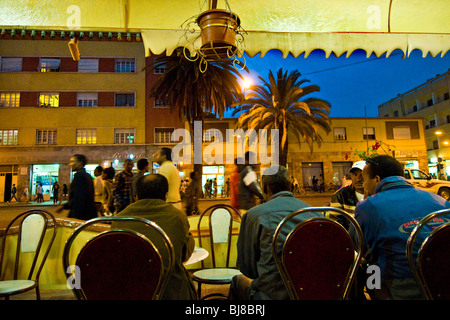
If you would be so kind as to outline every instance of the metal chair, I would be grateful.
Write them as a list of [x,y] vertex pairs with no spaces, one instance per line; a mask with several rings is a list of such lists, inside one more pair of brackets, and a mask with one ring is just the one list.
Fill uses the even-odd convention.
[[[3,268],[4,260],[6,256],[7,238],[8,233],[14,229],[18,228],[17,245],[16,247],[13,280],[6,280],[0,281],[0,297],[7,299],[12,295],[19,294],[36,288],[36,298],[40,301],[39,280],[40,274],[42,270],[56,236],[57,228],[56,220],[52,214],[44,210],[29,210],[15,217],[7,226],[1,242],[0,275],[4,275]],[[25,255],[30,255],[31,262],[31,266],[24,266],[20,259],[24,259]],[[29,270],[29,274],[25,277],[19,276],[19,270]],[[50,230],[50,234],[46,237],[46,230]]]
[[[450,250],[448,250],[450,243],[450,219],[442,218],[442,216],[450,214],[450,209],[444,209],[433,212],[421,219],[411,233],[407,241],[406,252],[407,258],[417,283],[425,299],[430,300],[450,300],[450,275],[448,271],[450,263]],[[418,243],[418,237],[422,238]],[[428,229],[425,233],[424,227]]]
[[[292,300],[337,300],[346,299],[360,261],[363,247],[363,237],[361,229],[355,219],[341,209],[328,207],[312,207],[299,210],[288,215],[280,222],[273,236],[272,251],[280,274]],[[330,211],[346,219],[355,229],[356,233],[354,241],[347,230],[339,222],[323,217],[317,217],[299,221],[300,215],[310,212],[328,212]]]
[[[223,204],[218,204],[207,208],[201,215],[199,219],[197,229],[199,246],[202,247],[201,223],[204,218],[209,217],[208,226],[210,245],[210,255],[212,259],[212,268],[204,269],[204,263],[202,260],[202,269],[193,273],[193,280],[198,283],[198,298],[204,300],[209,299],[214,297],[219,298],[225,298],[228,296],[218,293],[213,293],[203,297],[201,295],[201,285],[206,284],[223,285],[230,284],[233,277],[234,276],[242,273],[234,268],[229,268],[231,245],[231,241],[233,225],[233,214],[235,214],[240,220],[241,216],[239,212],[231,206]],[[227,243],[226,258],[226,262],[225,267],[216,267],[216,257],[214,248],[217,243]]]
[[[78,300],[159,300],[165,289],[174,266],[175,257],[172,243],[164,231],[153,222],[143,218],[110,216],[94,218],[79,226],[68,239],[63,252],[63,266],[68,278],[68,282]],[[85,243],[76,258],[75,266],[70,264],[70,250],[73,245],[74,241],[81,232],[90,226],[97,223],[109,223],[118,221],[117,228],[114,226],[109,230],[95,236]],[[158,248],[145,236],[137,232],[120,227],[121,222],[141,223],[155,231],[155,235],[161,237],[168,254],[168,263],[166,267],[160,253],[163,248]]]

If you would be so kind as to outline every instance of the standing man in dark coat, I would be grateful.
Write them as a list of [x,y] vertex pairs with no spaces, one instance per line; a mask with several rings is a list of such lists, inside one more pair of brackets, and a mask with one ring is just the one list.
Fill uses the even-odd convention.
[[70,164],[72,171],[76,172],[70,186],[69,197],[68,201],[62,207],[58,208],[56,212],[60,213],[63,209],[70,210],[68,217],[83,220],[88,220],[97,217],[97,211],[94,200],[94,195],[95,195],[93,182],[93,178],[86,172],[85,167],[87,160],[85,156],[80,154],[76,154],[70,158],[69,166]]

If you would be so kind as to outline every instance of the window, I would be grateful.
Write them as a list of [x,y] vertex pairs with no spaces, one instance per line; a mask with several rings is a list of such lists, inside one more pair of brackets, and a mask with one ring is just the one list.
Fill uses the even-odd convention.
[[39,130],[39,128],[36,132],[36,144],[56,144],[57,132],[56,130]]
[[394,127],[393,130],[393,135],[394,139],[398,139],[407,140],[411,139],[411,131],[410,127]]
[[334,140],[346,140],[346,128],[344,127],[338,127],[333,129],[334,135]]
[[0,145],[17,145],[17,142],[18,130],[0,130]]
[[77,96],[77,106],[80,107],[93,107],[97,106],[98,98],[98,94],[96,93],[78,93]]
[[82,59],[78,61],[78,72],[98,72],[99,60],[97,59]]
[[41,93],[39,96],[39,106],[42,107],[59,107],[59,94],[57,93]]
[[96,144],[96,129],[77,129],[76,132],[76,144]]
[[0,70],[4,72],[18,72],[22,71],[22,58],[0,58]]
[[155,139],[154,137],[155,143],[169,143],[173,142],[171,138],[171,136],[174,130],[174,128],[155,128]]
[[449,92],[446,92],[446,94],[445,92],[443,96],[444,100],[449,100],[450,98]]
[[126,59],[122,58],[120,59],[116,59],[115,62],[115,72],[122,73],[126,73],[135,72],[135,59],[133,58],[128,58]]
[[155,99],[154,102],[154,107],[168,107],[168,105],[166,101],[165,100]]
[[433,143],[433,149],[439,149],[439,145],[437,140],[434,140]]
[[413,112],[416,112],[418,109],[416,104],[415,103],[412,107]]
[[19,107],[20,103],[20,93],[18,92],[2,92],[4,93],[0,93],[0,107]]
[[433,101],[434,100],[430,99],[428,100],[427,101],[427,106],[432,106],[433,105]]
[[60,59],[58,58],[42,58],[41,57],[40,62],[38,69],[41,72],[58,72],[60,67]]
[[399,115],[399,113],[397,109],[395,112],[394,110],[394,117],[398,117]]
[[430,120],[429,125],[430,128],[432,128],[436,126],[436,120]]
[[375,129],[372,127],[364,127],[363,130],[363,139],[366,140],[375,140]]
[[115,139],[114,143],[117,144],[134,144],[135,142],[135,129],[131,128],[127,128],[129,129],[115,129]]
[[115,106],[134,106],[134,94],[132,93],[122,94],[116,94],[115,97]]
[[158,63],[158,66],[154,68],[154,74],[164,74],[167,70],[167,68],[165,64]]
[[216,137],[220,137],[222,134],[220,130],[218,129],[208,129],[204,131],[203,138],[203,142],[211,142],[215,141]]

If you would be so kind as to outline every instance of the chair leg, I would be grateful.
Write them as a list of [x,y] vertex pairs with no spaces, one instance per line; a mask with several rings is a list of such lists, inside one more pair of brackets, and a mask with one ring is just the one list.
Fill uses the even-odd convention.
[[40,300],[41,297],[40,296],[39,286],[37,286],[36,289],[36,296],[37,300]]
[[198,299],[201,299],[201,282],[197,282],[198,286],[197,289],[197,293]]

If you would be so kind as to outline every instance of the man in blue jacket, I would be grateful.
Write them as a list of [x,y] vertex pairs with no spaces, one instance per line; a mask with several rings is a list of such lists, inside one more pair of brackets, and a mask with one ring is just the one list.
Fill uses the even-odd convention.
[[366,249],[365,258],[369,264],[378,266],[381,274],[381,288],[372,290],[370,294],[373,299],[419,299],[423,298],[412,273],[406,255],[406,243],[411,231],[422,218],[435,211],[450,207],[450,203],[438,195],[415,188],[403,177],[404,171],[403,165],[394,158],[386,155],[382,155],[366,159],[367,163],[363,170],[364,188],[369,198],[357,204],[355,217],[363,232]]

